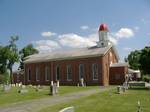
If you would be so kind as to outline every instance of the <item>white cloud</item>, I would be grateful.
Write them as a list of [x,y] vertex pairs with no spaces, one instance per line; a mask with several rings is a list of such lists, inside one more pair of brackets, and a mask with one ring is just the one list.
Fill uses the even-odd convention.
[[133,48],[126,47],[122,49],[125,51],[131,51],[132,49]]
[[[77,48],[86,47],[95,46],[97,41],[99,41],[99,37],[98,33],[96,33],[90,34],[85,37],[74,33],[66,33],[68,34],[62,34],[57,36],[59,37],[55,39],[57,40],[41,40],[34,42],[35,45],[37,49],[41,52],[54,51],[52,50],[60,49],[62,47],[66,47]],[[135,35],[134,34],[133,30],[129,28],[122,28],[118,31],[113,33],[109,33],[108,35],[108,39],[115,45],[117,45],[118,44],[120,39],[125,38],[130,38]],[[55,34],[57,33],[49,32],[43,32],[41,35],[46,37],[51,36],[57,35]],[[129,48],[124,48],[124,50],[128,51],[131,49]],[[136,27],[134,29],[138,30],[140,28]]]
[[[98,33],[93,33],[95,34],[91,34],[87,36],[87,39],[91,41],[96,43],[97,42],[99,41],[99,37]],[[118,44],[118,40],[113,36],[114,35],[108,34],[108,38],[110,42],[111,41],[114,45],[117,45]],[[96,45],[96,44],[95,43],[95,45]]]
[[40,41],[36,41],[34,42],[36,47],[39,51],[43,53],[43,52],[47,52],[50,51],[48,52],[55,50],[55,49],[59,49],[60,47],[60,46],[56,41],[48,40],[38,40]]
[[84,47],[96,45],[94,44],[96,43],[92,41],[88,38],[83,37],[73,33],[71,33],[67,34],[59,35],[59,42],[64,46],[66,46],[76,48]]
[[135,27],[134,30],[133,32],[133,30],[129,28],[122,28],[118,31],[113,33],[109,33],[108,37],[111,42],[116,45],[117,45],[120,39],[125,38],[130,38],[134,36],[134,31],[136,30],[139,30],[139,27]]
[[99,41],[99,38],[98,33],[94,33],[87,36],[87,38],[91,41],[97,43],[95,42]]
[[57,34],[53,32],[43,32],[42,31],[41,36],[45,37],[49,37],[54,36]]
[[128,28],[122,28],[115,34],[116,38],[120,39],[118,38],[129,38],[134,36],[134,33],[132,29]]
[[89,29],[89,26],[85,25],[80,27],[82,30],[86,30]]
[[109,33],[108,37],[109,41],[110,41],[115,45],[119,44],[118,43],[118,39],[117,39],[111,35]]
[[[87,47],[91,46],[95,46],[97,44],[95,43],[99,41],[99,37],[97,33],[95,33],[91,34],[86,37],[81,36],[73,33],[68,33],[70,34],[65,34],[59,35],[59,40],[58,40],[61,45],[64,46],[75,48]],[[112,35],[108,35],[108,39],[114,44],[117,45],[118,43],[118,39],[114,38]]]

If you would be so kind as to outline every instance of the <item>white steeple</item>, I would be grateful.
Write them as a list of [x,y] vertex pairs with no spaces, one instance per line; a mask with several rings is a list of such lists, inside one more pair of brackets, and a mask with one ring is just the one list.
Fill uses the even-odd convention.
[[104,47],[108,46],[108,29],[106,24],[101,24],[99,28],[99,33],[98,31],[99,35],[99,42],[97,42],[97,46],[100,47]]

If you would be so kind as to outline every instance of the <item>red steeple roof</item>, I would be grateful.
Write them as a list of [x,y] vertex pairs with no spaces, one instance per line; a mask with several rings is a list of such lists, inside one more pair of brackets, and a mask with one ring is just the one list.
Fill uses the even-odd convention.
[[99,31],[108,31],[108,28],[106,24],[101,24],[99,28]]

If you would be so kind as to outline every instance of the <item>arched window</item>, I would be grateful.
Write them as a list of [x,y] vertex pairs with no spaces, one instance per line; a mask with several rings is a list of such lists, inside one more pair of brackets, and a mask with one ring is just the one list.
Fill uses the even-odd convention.
[[31,72],[30,68],[28,68],[27,73],[27,77],[28,81],[31,81]]
[[84,78],[84,66],[85,65],[81,64],[79,66],[79,80],[83,78]]
[[70,81],[72,80],[72,72],[71,65],[67,65],[67,80]]
[[36,68],[36,81],[39,81],[40,79],[40,70],[38,66]]
[[93,80],[98,80],[98,65],[96,64],[92,64],[92,70]]
[[45,81],[49,81],[50,79],[50,71],[48,70],[50,70],[48,66],[46,66],[45,69]]
[[56,68],[56,80],[60,80],[60,66],[57,65]]

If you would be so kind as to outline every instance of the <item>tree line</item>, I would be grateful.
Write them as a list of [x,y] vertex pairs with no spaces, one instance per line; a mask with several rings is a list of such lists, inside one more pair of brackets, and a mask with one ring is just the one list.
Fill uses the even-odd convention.
[[18,50],[18,47],[16,43],[19,39],[19,37],[17,36],[11,36],[8,45],[0,45],[0,83],[10,83],[10,79],[12,78],[13,66],[16,63],[20,63],[19,69],[24,69],[24,63],[23,65],[24,57],[34,54],[38,53],[38,50],[34,48],[32,44],[29,44],[20,50]]
[[125,61],[129,62],[130,68],[137,70],[140,70],[143,76],[144,75],[148,75],[150,78],[150,46],[146,46],[146,47],[140,50],[136,50],[131,52],[130,53],[126,59],[125,57]]

